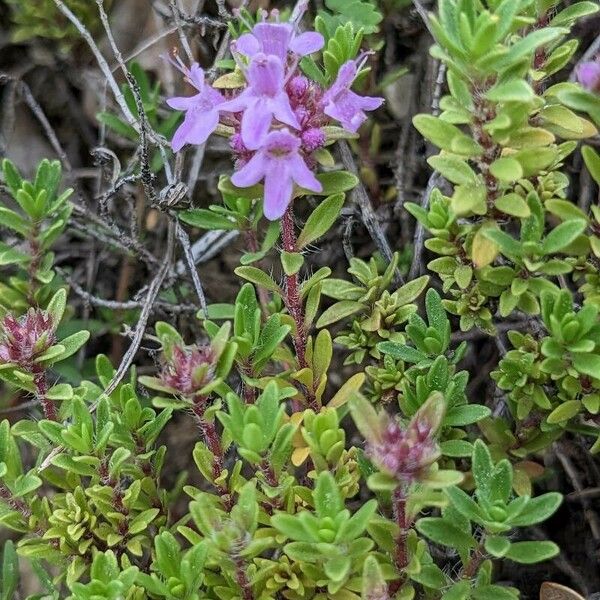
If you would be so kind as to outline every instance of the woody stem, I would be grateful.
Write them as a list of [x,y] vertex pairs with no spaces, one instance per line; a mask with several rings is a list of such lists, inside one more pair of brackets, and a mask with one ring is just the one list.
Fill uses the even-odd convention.
[[[299,282],[298,273],[290,275],[285,275],[285,296],[284,301],[289,312],[295,323],[294,345],[298,361],[299,367],[304,368],[308,367],[305,354],[307,341],[304,320],[304,313],[299,288]],[[286,252],[292,253],[297,252],[292,203],[288,207],[281,220],[281,225],[283,248]]]
[[42,406],[45,418],[56,422],[58,419],[56,407],[53,401],[47,398],[48,389],[45,370],[41,367],[37,367],[32,370],[33,378],[33,382],[36,389],[36,395]]
[[407,544],[407,537],[409,526],[406,513],[406,506],[407,496],[405,486],[401,486],[394,491],[393,498],[393,509],[396,522],[399,528],[399,532],[396,541],[395,564],[400,571],[408,567],[409,559]]

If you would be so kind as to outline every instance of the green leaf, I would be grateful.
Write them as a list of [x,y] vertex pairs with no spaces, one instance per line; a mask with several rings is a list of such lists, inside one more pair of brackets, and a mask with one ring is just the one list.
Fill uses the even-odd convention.
[[497,558],[501,558],[506,555],[511,545],[511,543],[507,538],[502,536],[498,536],[488,535],[485,539],[485,549],[488,553]]
[[532,32],[525,37],[514,44],[509,51],[500,61],[500,66],[511,65],[528,55],[532,54],[541,46],[546,45],[565,33],[567,33],[566,29],[546,27]]
[[501,181],[510,183],[523,177],[523,170],[519,161],[510,157],[501,157],[492,162],[490,166],[490,171],[495,177]]
[[440,148],[452,152],[466,156],[476,156],[480,154],[481,148],[476,142],[462,132],[458,127],[431,115],[422,114],[413,117],[413,123],[416,129],[427,139]]
[[487,99],[493,102],[530,102],[534,99],[535,95],[534,91],[528,83],[522,79],[516,79],[514,80],[506,81],[499,84],[490,89],[485,95]]
[[564,422],[572,418],[578,414],[582,407],[581,402],[577,400],[570,400],[565,402],[564,402],[557,407],[548,415],[547,420],[549,424],[556,424]]
[[523,564],[532,564],[544,561],[554,557],[558,555],[560,551],[559,547],[554,542],[546,541],[527,541],[523,542],[517,542],[512,544],[505,557],[515,562]]
[[60,346],[64,348],[61,354],[53,359],[53,362],[60,360],[62,361],[75,353],[88,341],[90,334],[88,331],[80,331],[64,339],[59,342]]
[[344,504],[339,490],[332,474],[328,471],[324,471],[319,474],[313,495],[316,511],[320,518],[327,517],[336,518],[341,511],[344,510]]
[[299,250],[323,236],[331,227],[339,216],[344,203],[345,197],[345,193],[340,193],[331,196],[322,201],[310,215],[298,237],[297,242],[297,249]]
[[5,207],[0,206],[0,225],[7,227],[24,236],[28,236],[29,226],[25,219],[15,212]]
[[510,193],[498,198],[495,202],[495,207],[504,213],[520,218],[526,218],[530,216],[531,212],[527,203],[518,193]]
[[388,593],[388,585],[384,578],[382,570],[374,555],[367,555],[364,562],[362,577],[362,598],[385,598]]
[[542,243],[542,253],[549,254],[560,251],[570,244],[586,229],[587,225],[586,221],[579,219],[572,219],[559,224],[550,231]]
[[582,151],[582,155],[587,168],[590,174],[596,183],[596,184],[600,185],[600,155],[595,149],[590,146],[583,146]]
[[485,521],[485,516],[482,510],[472,497],[468,495],[465,491],[457,487],[449,487],[444,492],[448,497],[451,502],[453,507],[462,515],[466,518],[477,523],[481,524]]
[[97,120],[116,133],[126,138],[135,141],[139,138],[137,131],[131,126],[110,112],[100,112],[96,114]]
[[269,275],[260,269],[250,266],[242,266],[235,269],[234,271],[236,275],[266,289],[281,295],[282,293],[281,289]]
[[475,423],[489,416],[491,412],[489,408],[482,405],[473,404],[471,405],[461,405],[450,408],[446,414],[444,420],[444,425],[458,427]]
[[377,349],[383,353],[392,356],[394,359],[416,364],[428,358],[426,354],[416,348],[395,342],[382,342],[377,345]]
[[440,450],[444,456],[460,458],[461,457],[469,457],[472,455],[473,445],[469,442],[465,440],[446,440],[440,443]]
[[595,13],[598,12],[599,8],[597,2],[585,0],[583,1],[574,3],[568,6],[554,16],[550,23],[553,26],[564,26],[569,27],[576,21],[582,18]]
[[352,562],[349,556],[342,556],[326,560],[324,564],[324,570],[325,574],[331,581],[336,582],[345,580],[349,574]]
[[479,178],[467,162],[455,156],[447,154],[442,154],[430,157],[426,160],[430,165],[450,182],[461,185],[477,185],[479,182]]
[[316,176],[322,186],[321,192],[314,192],[309,190],[299,189],[297,195],[308,195],[331,196],[346,192],[354,188],[358,183],[358,178],[352,173],[345,171],[334,171],[336,172],[321,173]]
[[416,524],[417,530],[423,535],[435,542],[442,545],[458,549],[471,548],[475,547],[476,543],[473,537],[461,529],[442,518],[436,517],[426,517],[418,520]]
[[62,319],[66,305],[67,295],[66,289],[62,288],[56,292],[48,304],[46,311],[52,318],[52,325],[56,328]]
[[472,461],[472,470],[477,488],[477,493],[487,499],[490,494],[490,484],[494,466],[489,449],[481,439],[477,439],[474,444],[474,449]]
[[360,311],[364,309],[365,305],[359,302],[344,300],[333,305],[323,312],[316,324],[317,328],[321,328],[336,322]]
[[290,276],[296,274],[301,268],[304,263],[304,259],[303,255],[297,252],[289,253],[291,252],[282,251],[280,255],[281,264],[286,275]]
[[522,252],[521,244],[511,236],[503,231],[495,228],[486,228],[481,230],[482,234],[497,245],[503,253],[509,256],[520,256]]
[[598,378],[600,373],[600,356],[595,354],[587,354],[573,353],[572,358],[573,366],[581,373],[593,377]]
[[192,209],[178,212],[179,218],[186,223],[194,227],[209,230],[232,230],[237,229],[237,224],[232,220],[223,215],[219,214],[207,209]]
[[473,589],[472,594],[473,600],[519,600],[519,593],[517,589],[498,585],[481,585]]
[[4,544],[3,548],[2,565],[1,600],[13,600],[19,581],[19,566],[18,557],[12,540],[7,540]]
[[554,514],[562,502],[563,497],[560,493],[554,492],[550,492],[529,500],[522,511],[515,517],[510,520],[512,526],[530,526],[544,521]]
[[17,192],[22,186],[23,181],[18,171],[15,166],[10,160],[5,158],[2,162],[2,169],[5,181],[14,198],[16,196]]

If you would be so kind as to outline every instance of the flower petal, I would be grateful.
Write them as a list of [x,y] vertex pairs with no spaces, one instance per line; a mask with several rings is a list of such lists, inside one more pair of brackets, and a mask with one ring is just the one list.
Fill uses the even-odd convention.
[[194,122],[187,135],[187,143],[198,145],[203,144],[214,131],[217,127],[219,122],[219,114],[217,110],[213,110],[196,114]]
[[246,56],[250,57],[254,55],[260,51],[260,43],[255,36],[251,33],[245,33],[238,38],[235,42],[235,50],[240,53]]
[[167,105],[175,110],[186,111],[192,108],[196,103],[198,94],[194,96],[184,97],[173,97],[166,100]]
[[189,112],[185,118],[182,124],[178,127],[173,136],[171,143],[172,148],[174,152],[180,151],[187,142],[189,133],[193,127],[195,123],[195,118]]
[[264,205],[264,216],[270,220],[275,220],[281,218],[285,212],[292,198],[293,183],[288,162],[284,160],[271,160],[265,178]]
[[303,159],[296,153],[294,157],[289,159],[290,169],[293,179],[298,186],[316,192],[321,192],[323,188],[321,183],[316,178],[314,174],[307,166]]
[[255,101],[248,105],[242,117],[241,130],[242,141],[248,149],[256,149],[260,147],[268,133],[271,125],[273,115],[268,105],[268,101],[258,98]]
[[261,53],[256,55],[252,60],[247,71],[247,79],[250,86],[256,95],[265,95],[273,97],[282,92],[284,81],[284,69],[283,62],[276,55],[266,55]]
[[244,111],[250,103],[254,101],[254,98],[251,93],[251,89],[245,89],[241,94],[236,97],[229,100],[225,101],[219,105],[219,110],[226,112],[236,113]]
[[198,63],[193,63],[190,68],[188,75],[188,78],[190,82],[198,91],[202,91],[204,87],[205,77],[204,70],[200,67]]
[[231,182],[238,187],[249,187],[258,183],[263,179],[271,161],[268,160],[262,152],[257,152],[250,160],[247,164],[231,176]]
[[270,108],[273,115],[277,120],[290,126],[300,130],[300,125],[296,116],[292,110],[289,99],[286,93],[283,92],[269,102]]
[[253,32],[261,46],[261,51],[268,55],[272,55],[277,57],[284,62],[287,57],[288,48],[293,35],[293,27],[288,23],[278,23],[262,22],[255,25]]
[[577,72],[577,79],[582,86],[589,90],[593,90],[600,86],[600,62],[585,62],[578,67]]
[[363,96],[361,99],[361,106],[362,110],[370,111],[375,110],[381,106],[384,102],[384,98],[380,97]]
[[296,54],[300,56],[305,56],[320,50],[324,45],[324,38],[319,32],[305,32],[295,37],[289,45],[289,49]]

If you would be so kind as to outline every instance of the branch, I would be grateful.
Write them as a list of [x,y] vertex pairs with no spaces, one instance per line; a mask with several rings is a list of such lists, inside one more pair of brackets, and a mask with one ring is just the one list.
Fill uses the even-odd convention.
[[[362,182],[359,177],[359,183],[351,192],[354,202],[359,206],[363,222],[378,249],[387,261],[391,262],[393,253],[374,211],[366,190]],[[359,175],[358,169],[347,141],[345,140],[339,140],[339,145],[342,161],[344,167],[358,177]],[[396,283],[403,283],[402,277],[396,268],[395,279]]]

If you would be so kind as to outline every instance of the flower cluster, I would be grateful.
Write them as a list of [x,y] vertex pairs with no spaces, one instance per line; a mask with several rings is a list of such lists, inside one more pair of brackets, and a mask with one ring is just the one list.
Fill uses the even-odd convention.
[[435,439],[436,425],[423,415],[419,414],[411,420],[407,427],[403,428],[397,420],[388,416],[379,438],[370,440],[367,447],[367,454],[374,464],[382,470],[397,479],[408,483],[418,480],[421,473],[433,464],[440,456],[439,447]]
[[589,91],[600,93],[600,59],[597,58],[596,60],[582,63],[577,70],[577,77],[580,84]]
[[0,325],[0,363],[11,363],[27,368],[51,346],[56,342],[55,329],[52,316],[45,311],[31,307],[28,312],[21,317],[16,317],[11,314],[6,315]]
[[189,69],[180,61],[175,65],[198,92],[195,96],[170,98],[167,102],[174,109],[185,111],[185,118],[172,139],[173,150],[178,151],[186,144],[203,144],[221,123],[233,126],[235,132],[231,138],[231,145],[236,162],[236,170],[231,179],[237,187],[248,187],[264,181],[264,214],[270,221],[282,217],[292,198],[295,185],[313,192],[321,192],[323,187],[313,172],[316,164],[313,153],[323,147],[326,141],[324,127],[335,120],[350,133],[355,133],[366,118],[365,112],[378,108],[383,102],[382,98],[360,96],[351,90],[367,56],[347,62],[341,66],[336,79],[327,90],[301,73],[299,63],[302,58],[323,49],[324,37],[315,31],[298,33],[299,10],[290,23],[263,21],[231,43],[231,51],[246,83],[235,96],[227,98],[205,81],[204,70],[195,62]]
[[183,396],[190,396],[197,392],[205,386],[212,376],[214,357],[211,346],[191,346],[183,347],[176,344],[165,359],[160,377],[163,384]]

